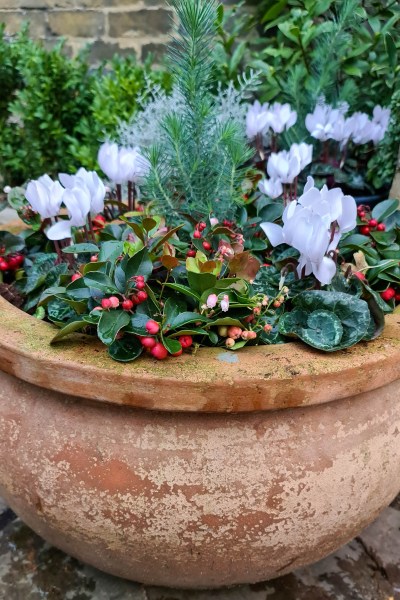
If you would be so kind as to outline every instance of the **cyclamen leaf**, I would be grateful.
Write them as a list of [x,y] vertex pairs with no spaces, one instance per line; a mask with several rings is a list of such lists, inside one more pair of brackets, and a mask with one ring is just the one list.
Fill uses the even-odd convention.
[[[301,293],[293,299],[294,309],[289,313],[284,314],[280,319],[278,328],[280,333],[294,337],[298,337],[315,348],[326,351],[333,351],[342,349],[352,346],[364,338],[369,331],[371,318],[369,309],[366,302],[354,296],[340,292],[322,291],[307,291]],[[340,331],[339,322],[342,329]]]

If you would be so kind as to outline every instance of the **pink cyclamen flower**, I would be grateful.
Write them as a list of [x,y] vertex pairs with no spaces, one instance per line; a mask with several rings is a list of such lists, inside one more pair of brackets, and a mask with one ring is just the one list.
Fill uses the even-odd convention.
[[207,307],[208,308],[212,309],[213,308],[217,305],[218,300],[218,296],[215,294],[210,294],[207,299],[206,303]]
[[227,312],[229,309],[229,297],[228,295],[224,295],[222,300],[220,304],[221,308],[221,309],[223,312]]

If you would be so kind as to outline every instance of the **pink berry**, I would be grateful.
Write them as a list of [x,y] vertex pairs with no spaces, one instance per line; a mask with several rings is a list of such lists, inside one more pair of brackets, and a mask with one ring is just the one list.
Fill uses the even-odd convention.
[[196,255],[196,251],[194,250],[188,250],[186,256],[189,257],[195,257]]
[[90,260],[90,262],[92,262],[93,263],[98,261],[98,257],[97,255],[93,255]]
[[376,228],[378,230],[376,231],[384,232],[386,229],[386,227],[384,223],[379,223]]
[[395,290],[392,288],[390,287],[380,294],[383,300],[387,302],[388,302],[394,298],[396,294]]
[[72,282],[77,280],[83,277],[82,276],[80,273],[76,273],[72,275],[71,280]]
[[154,320],[150,320],[146,323],[145,327],[148,333],[152,335],[156,335],[159,332],[160,328],[159,324],[155,321]]
[[200,222],[198,225],[198,229],[201,231],[203,231],[207,226],[205,222]]
[[375,219],[371,219],[370,221],[369,219],[368,225],[371,227],[376,227],[378,225],[378,221]]
[[132,301],[128,299],[127,299],[123,301],[121,305],[123,309],[123,310],[130,311],[133,307],[134,305]]
[[182,348],[188,348],[192,346],[193,342],[193,338],[189,335],[184,335],[186,336],[180,336],[178,339],[179,343],[181,344]]
[[140,343],[141,343],[143,347],[150,349],[154,348],[156,346],[157,342],[157,340],[153,337],[143,337],[141,338],[140,339]]
[[158,360],[163,360],[168,357],[168,352],[167,350],[162,343],[159,342],[155,344],[155,345],[151,350],[151,352],[152,356]]
[[206,251],[210,251],[212,247],[210,243],[206,241],[204,241],[202,245],[203,245],[203,247]]
[[119,299],[115,296],[111,296],[109,299],[110,303],[112,308],[118,308],[120,304],[120,303]]
[[200,239],[202,236],[200,231],[199,230],[195,230],[193,236],[196,239]]
[[143,290],[146,286],[145,282],[140,280],[139,282],[139,279],[136,283],[136,288],[139,290]]
[[173,357],[177,357],[181,356],[183,352],[183,348],[179,348],[181,349],[171,355]]
[[137,295],[138,304],[146,301],[148,297],[148,294],[144,291],[139,291]]
[[109,309],[113,306],[112,305],[109,298],[105,298],[101,300],[101,305],[103,309]]

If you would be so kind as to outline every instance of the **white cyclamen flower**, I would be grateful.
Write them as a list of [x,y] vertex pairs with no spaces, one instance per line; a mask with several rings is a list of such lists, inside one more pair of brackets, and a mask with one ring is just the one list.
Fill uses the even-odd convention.
[[255,101],[254,104],[249,107],[246,117],[246,134],[248,139],[251,140],[255,138],[259,134],[265,133],[268,127],[269,120],[268,105],[261,105],[259,101]]
[[285,130],[287,130],[295,124],[297,120],[297,112],[291,109],[291,107],[288,103],[282,104],[276,102],[270,106],[268,110],[268,124],[271,129],[277,134],[281,133]]
[[287,151],[283,151],[271,154],[267,164],[267,172],[271,179],[278,179],[283,183],[293,183],[294,179],[298,176],[301,170],[300,165],[300,158],[296,155],[292,155]]
[[327,254],[331,251],[336,249],[342,234],[352,230],[356,225],[357,206],[353,197],[344,195],[340,188],[330,190],[325,186],[320,190],[314,187],[314,180],[309,176],[302,196],[296,201],[292,201],[286,208],[283,214],[283,227],[272,223],[264,223],[260,225],[273,246],[285,243],[297,249],[300,254],[298,272],[300,276],[304,268],[306,276],[312,273],[324,285],[329,284],[336,273],[336,264]]
[[77,186],[71,189],[64,190],[62,200],[66,207],[70,218],[69,220],[61,220],[48,229],[46,233],[47,237],[52,240],[62,240],[72,237],[71,231],[71,227],[81,227],[86,225],[88,215],[90,211],[91,201],[90,193],[87,186],[77,179]]
[[332,138],[336,121],[344,115],[340,109],[334,109],[330,106],[325,104],[317,104],[313,113],[308,114],[305,121],[306,127],[312,137],[321,141],[326,141]]
[[372,121],[377,124],[381,125],[382,128],[386,131],[390,121],[391,116],[391,112],[390,108],[381,107],[380,105],[376,105],[373,111],[373,116]]
[[281,181],[278,179],[264,179],[259,182],[258,189],[265,195],[273,199],[280,197],[283,193],[283,187]]
[[300,169],[301,171],[312,162],[313,150],[313,145],[304,143],[296,144],[298,143],[293,143],[290,148],[289,152],[290,156],[297,156],[299,160],[300,164]]
[[74,176],[63,173],[59,173],[59,178],[64,187],[70,189],[80,186],[79,182],[85,185],[90,194],[91,202],[90,212],[94,214],[101,213],[104,209],[104,202],[106,191],[106,189],[101,179],[95,171],[87,171],[85,168],[81,167]]
[[119,148],[116,143],[110,143],[106,142],[100,147],[98,155],[98,162],[101,168],[108,178],[117,184],[121,184],[130,181],[136,182],[141,178],[147,175],[150,168],[149,162],[141,155],[138,147],[134,148]]
[[53,181],[47,174],[37,180],[29,182],[25,193],[25,197],[33,208],[43,219],[55,217],[59,214],[63,194],[64,190],[59,182]]
[[366,144],[372,140],[374,132],[374,127],[372,122],[367,114],[360,112],[356,112],[350,117],[346,121],[346,125],[351,133],[351,138],[354,143],[358,145]]

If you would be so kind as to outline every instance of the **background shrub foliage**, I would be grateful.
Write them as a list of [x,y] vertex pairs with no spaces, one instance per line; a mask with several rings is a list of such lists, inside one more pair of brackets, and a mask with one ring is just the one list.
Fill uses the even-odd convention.
[[150,61],[143,65],[137,64],[134,58],[115,58],[95,69],[90,69],[84,53],[75,58],[70,58],[62,53],[62,42],[51,50],[45,49],[40,43],[30,39],[27,27],[14,39],[8,41],[1,26],[0,31],[0,174],[7,185],[17,185],[46,172],[54,176],[60,171],[74,171],[83,164],[89,168],[97,167],[96,158],[99,145],[108,135],[114,134],[119,119],[128,120],[137,111],[139,98],[149,85],[159,84],[167,89],[170,85],[170,76],[165,72],[151,68]]
[[[396,118],[391,125],[390,140],[398,140],[400,136],[398,97],[400,65],[400,4],[395,0],[247,0],[221,14],[218,25],[219,42],[216,49],[215,82],[236,81],[241,70],[251,67],[261,71],[262,81],[258,94],[261,101],[288,101],[299,114],[297,125],[291,132],[294,142],[304,137],[306,132],[302,130],[305,115],[313,110],[317,98],[323,94],[330,105],[345,100],[350,104],[350,111],[371,109],[375,104],[388,105],[392,102]],[[0,175],[4,184],[16,185],[47,172],[53,176],[59,171],[73,171],[80,166],[95,168],[99,143],[116,132],[119,121],[128,121],[140,107],[140,98],[152,85],[157,84],[169,91],[172,77],[164,70],[152,67],[150,62],[140,66],[133,58],[117,58],[94,69],[89,67],[84,53],[75,58],[68,58],[61,51],[63,43],[48,51],[38,42],[30,40],[27,27],[11,41],[5,37],[4,28],[0,26]],[[370,180],[376,188],[392,179],[395,163],[393,146],[388,139],[371,165]],[[383,176],[376,175],[379,168]]]

